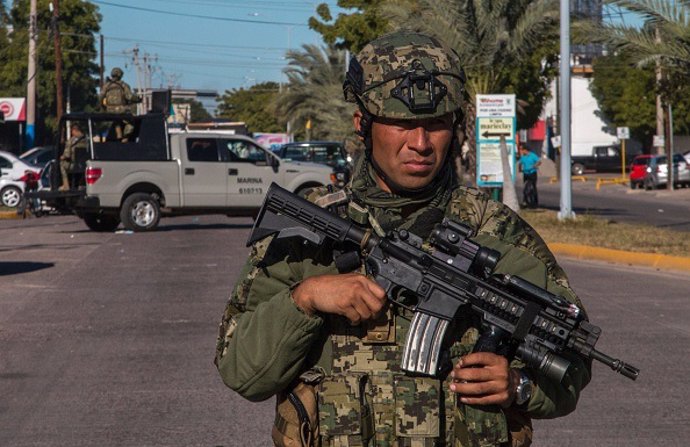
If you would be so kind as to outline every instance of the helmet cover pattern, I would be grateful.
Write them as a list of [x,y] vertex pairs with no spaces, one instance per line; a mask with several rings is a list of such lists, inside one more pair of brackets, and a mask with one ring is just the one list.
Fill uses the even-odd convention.
[[363,48],[357,56],[352,58],[343,87],[346,101],[356,102],[374,116],[397,119],[421,119],[441,116],[451,112],[464,111],[464,93],[465,75],[456,52],[436,38],[411,31],[398,31],[381,37],[372,41]]

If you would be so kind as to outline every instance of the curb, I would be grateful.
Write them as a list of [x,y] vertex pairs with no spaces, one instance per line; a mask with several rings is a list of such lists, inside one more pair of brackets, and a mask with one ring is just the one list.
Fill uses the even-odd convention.
[[21,217],[22,216],[18,215],[16,211],[0,211],[0,220],[15,219],[20,219]]
[[650,253],[634,252],[579,245],[560,243],[547,244],[549,248],[554,254],[583,259],[604,261],[622,264],[626,264],[673,270],[686,272],[690,273],[690,258]]

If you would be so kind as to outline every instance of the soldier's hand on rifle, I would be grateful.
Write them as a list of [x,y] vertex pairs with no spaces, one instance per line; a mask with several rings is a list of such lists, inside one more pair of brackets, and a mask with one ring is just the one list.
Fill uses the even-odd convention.
[[473,405],[499,405],[506,408],[512,404],[515,398],[515,391],[520,379],[519,374],[516,370],[510,369],[508,361],[505,357],[489,352],[475,352],[462,357],[454,367],[451,373],[452,381],[450,387],[451,391],[458,393],[461,403]]
[[385,290],[372,280],[359,273],[349,273],[347,274],[325,275],[310,277],[301,282],[292,292],[292,296],[297,306],[308,315],[312,315],[317,312],[329,313],[344,316],[353,324],[358,324],[363,321],[377,317],[386,304],[386,297]]

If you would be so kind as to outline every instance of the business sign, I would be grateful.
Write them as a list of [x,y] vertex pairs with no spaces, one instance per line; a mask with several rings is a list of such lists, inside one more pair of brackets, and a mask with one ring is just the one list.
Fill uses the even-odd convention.
[[26,98],[0,98],[0,110],[4,115],[5,121],[26,121]]
[[516,114],[515,94],[495,95],[480,95],[482,94],[476,96],[476,101],[477,117],[501,117],[514,118]]
[[477,177],[477,185],[483,187],[503,187],[503,166],[501,158],[501,140],[505,141],[505,145],[510,166],[511,175],[515,179],[515,148],[516,118],[515,95],[476,95],[476,106],[477,114],[476,119]]

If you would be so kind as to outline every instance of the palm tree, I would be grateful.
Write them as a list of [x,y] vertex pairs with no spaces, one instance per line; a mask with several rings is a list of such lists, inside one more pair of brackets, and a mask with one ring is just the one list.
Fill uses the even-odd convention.
[[611,23],[603,24],[588,22],[580,23],[577,30],[578,40],[585,42],[605,43],[611,49],[629,50],[625,53],[630,55],[635,63],[640,67],[659,62],[666,68],[688,72],[690,68],[690,1],[644,0],[607,0],[608,3],[619,6],[639,15],[643,19],[644,25],[640,28],[630,25]]
[[[578,24],[576,35],[579,41],[601,43],[612,50],[623,52],[636,65],[641,69],[655,63],[657,74],[657,84],[658,104],[674,105],[678,97],[679,90],[687,84],[687,78],[690,73],[690,1],[684,0],[677,1],[657,0],[609,0],[608,2],[638,14],[645,21],[642,27],[611,23],[603,25],[598,23],[586,22]],[[667,118],[666,107],[662,107],[664,118]],[[667,187],[673,190],[673,182],[668,182]]]
[[313,45],[303,45],[301,50],[287,52],[288,65],[284,70],[288,78],[288,85],[276,98],[275,103],[276,111],[290,121],[294,129],[303,129],[310,122],[310,138],[342,141],[353,137],[352,116],[353,106],[344,100],[342,90],[345,73],[345,50],[337,50],[334,46],[320,47]]
[[[556,62],[555,54],[548,55],[544,50],[547,43],[556,41],[558,17],[558,0],[501,0],[493,1],[471,0],[418,0],[417,5],[402,7],[392,2],[385,8],[385,15],[393,27],[412,29],[439,37],[458,52],[468,78],[467,86],[468,102],[464,130],[467,137],[470,176],[474,174],[476,161],[475,134],[475,99],[477,94],[485,94],[514,92],[514,75],[517,70],[524,69],[527,63],[534,65],[534,53],[544,53],[546,64],[537,59],[540,80],[545,90],[549,80],[547,74]],[[518,204],[510,204],[512,208],[517,209]]]

